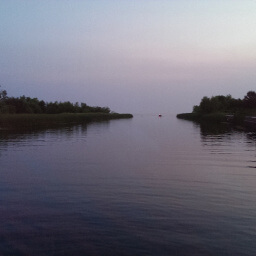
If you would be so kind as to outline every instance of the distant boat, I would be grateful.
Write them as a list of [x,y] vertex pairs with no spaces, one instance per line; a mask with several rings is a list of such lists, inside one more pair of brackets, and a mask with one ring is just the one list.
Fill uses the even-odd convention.
[[162,114],[157,115],[160,117],[162,117]]

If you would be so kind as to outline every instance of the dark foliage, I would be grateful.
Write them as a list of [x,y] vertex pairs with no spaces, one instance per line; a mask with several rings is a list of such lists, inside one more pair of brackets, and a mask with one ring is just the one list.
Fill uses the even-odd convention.
[[232,95],[222,96],[223,95],[216,96],[210,97],[212,98],[207,97],[203,97],[199,105],[193,107],[193,113],[201,114],[224,113],[236,113],[240,111],[245,110],[249,108],[254,109],[252,108],[256,109],[256,93],[252,91],[249,91],[243,100],[239,99],[235,99],[230,96]]
[[58,101],[48,103],[42,100],[38,100],[37,98],[33,98],[22,96],[18,98],[12,97],[8,97],[6,90],[0,90],[0,113],[8,113],[12,114],[16,113],[18,114],[25,113],[42,114],[44,113],[49,114],[72,113],[110,113],[110,109],[107,107],[100,107],[96,106],[96,107],[89,106],[85,103],[80,104],[77,102],[74,104],[68,101],[66,102],[56,102]]
[[256,108],[256,93],[253,91],[249,91],[246,96],[245,96],[243,100],[245,107],[250,108]]

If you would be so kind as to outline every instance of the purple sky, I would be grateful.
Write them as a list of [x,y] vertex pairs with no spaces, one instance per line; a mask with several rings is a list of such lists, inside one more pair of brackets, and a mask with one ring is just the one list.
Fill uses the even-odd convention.
[[7,90],[9,96],[19,96],[24,95],[50,101],[58,101],[85,102],[90,105],[109,106],[113,111],[136,113],[168,113],[191,112],[193,105],[198,104],[203,96],[224,95],[230,94],[236,98],[243,98],[247,91],[256,89],[256,1],[248,0],[133,0],[68,0],[0,0],[0,7],[0,75],[2,88]]

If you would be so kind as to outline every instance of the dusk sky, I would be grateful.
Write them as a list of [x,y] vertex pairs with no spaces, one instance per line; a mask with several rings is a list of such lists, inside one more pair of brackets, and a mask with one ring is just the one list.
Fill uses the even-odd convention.
[[235,98],[242,98],[250,90],[256,90],[256,1],[251,0],[92,0],[0,0],[0,82],[2,89],[6,89],[9,96],[19,96],[24,95],[48,101],[60,101],[85,102],[89,105],[108,106],[112,111],[136,113],[171,113],[190,112],[193,106],[199,103],[203,96],[224,95],[230,94]]

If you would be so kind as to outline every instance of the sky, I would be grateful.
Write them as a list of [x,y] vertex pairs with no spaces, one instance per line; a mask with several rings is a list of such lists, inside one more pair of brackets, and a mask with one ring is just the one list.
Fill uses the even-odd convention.
[[9,96],[19,97],[23,95],[48,101],[61,101],[84,102],[92,106],[108,106],[113,111],[137,114],[144,113],[168,113],[172,114],[192,111],[193,106],[199,104],[202,96],[226,95],[230,94],[235,98],[242,98],[250,90],[256,90],[256,0],[108,0],[0,0],[0,88],[7,90]]

